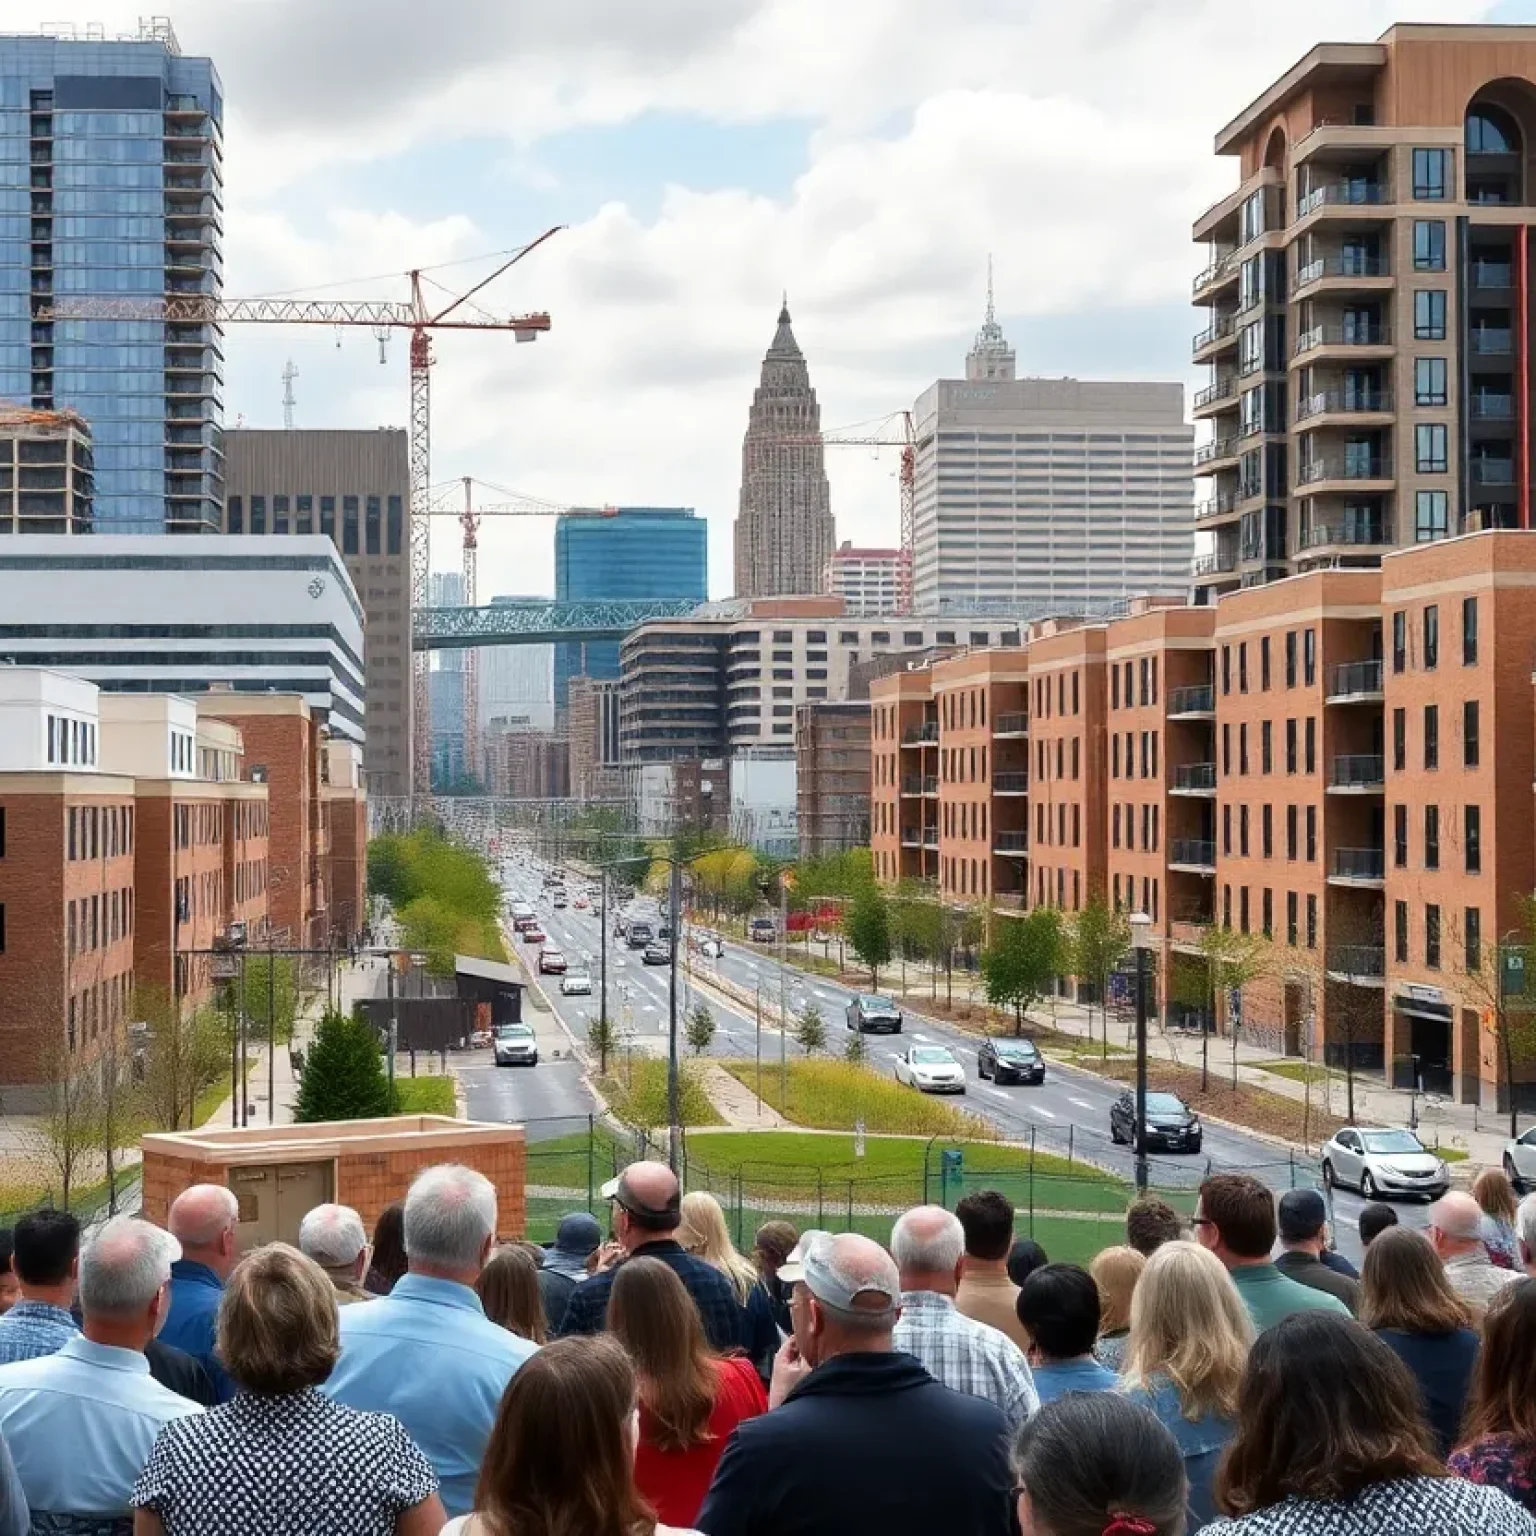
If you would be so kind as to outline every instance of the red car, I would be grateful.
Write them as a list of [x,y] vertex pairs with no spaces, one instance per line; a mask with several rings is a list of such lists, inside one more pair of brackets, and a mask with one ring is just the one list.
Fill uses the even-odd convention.
[[542,944],[546,942],[547,936],[540,926],[536,924],[524,929],[521,936],[525,943]]
[[564,974],[567,969],[567,961],[562,952],[557,949],[546,947],[540,953],[538,961],[538,970],[540,974]]

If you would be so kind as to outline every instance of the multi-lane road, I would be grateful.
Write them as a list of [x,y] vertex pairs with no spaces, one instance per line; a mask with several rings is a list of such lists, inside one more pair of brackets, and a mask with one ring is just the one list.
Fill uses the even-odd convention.
[[[535,1007],[524,1011],[540,1036],[541,1065],[533,1071],[475,1065],[462,1072],[469,1113],[476,1118],[526,1120],[534,1137],[571,1128],[554,1117],[586,1116],[596,1107],[570,1054],[598,1010],[601,921],[594,909],[556,908],[541,886],[541,867],[533,861],[509,861],[501,871],[506,897],[532,904],[551,943],[593,976],[593,995],[562,997],[556,976],[541,979],[554,1016]],[[1072,1154],[1129,1177],[1133,1171],[1132,1151],[1109,1142],[1109,1107],[1123,1090],[1112,1082],[1049,1060],[1044,1084],[998,1086],[977,1077],[975,1036],[943,1020],[923,1016],[909,1007],[902,1035],[867,1035],[868,1061],[878,1070],[891,1071],[897,1056],[911,1044],[946,1045],[966,1069],[969,1084],[962,1106],[990,1121],[1011,1140],[1033,1141],[1041,1151]],[[799,1048],[776,1028],[780,996],[793,1015],[813,1000],[823,1012],[830,1051],[840,1052],[847,1035],[846,1010],[855,993],[833,980],[780,965],[775,946],[727,942],[722,956],[707,960],[680,942],[679,1014],[701,998],[709,1004],[717,1025],[710,1056],[754,1059],[760,1050],[766,1071]],[[1316,1164],[1268,1140],[1206,1121],[1200,1157],[1155,1157],[1151,1181],[1181,1186],[1196,1182],[1208,1166],[1254,1172],[1278,1189],[1315,1181]],[[665,1051],[669,1017],[669,967],[643,965],[640,951],[630,951],[610,928],[607,941],[610,1015],[640,1048]],[[1339,1190],[1334,1207],[1337,1240],[1344,1253],[1358,1257],[1359,1196]],[[1400,1204],[1399,1218],[1408,1225],[1423,1225],[1424,1206]],[[516,942],[528,971],[535,969],[537,946]],[[723,978],[751,1002],[736,1002],[712,985]],[[629,909],[655,920],[655,903],[641,897]],[[573,898],[582,883],[573,879],[568,885]],[[761,1027],[756,1000],[762,998]]]

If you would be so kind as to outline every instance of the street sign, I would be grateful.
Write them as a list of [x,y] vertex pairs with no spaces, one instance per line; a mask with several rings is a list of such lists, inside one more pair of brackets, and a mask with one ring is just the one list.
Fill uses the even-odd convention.
[[1524,996],[1526,991],[1526,958],[1523,949],[1504,946],[1501,950],[1501,973],[1500,977],[1501,997]]

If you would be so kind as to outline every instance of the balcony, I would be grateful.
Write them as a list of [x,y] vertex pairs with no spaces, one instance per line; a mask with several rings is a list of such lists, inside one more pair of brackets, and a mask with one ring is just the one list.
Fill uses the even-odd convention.
[[1390,414],[1392,409],[1390,392],[1383,390],[1370,391],[1322,391],[1301,398],[1297,404],[1296,419],[1298,423],[1311,419],[1327,416],[1346,416],[1351,418],[1375,414]]
[[1294,357],[1300,357],[1320,349],[1391,349],[1390,328],[1383,324],[1360,324],[1346,325],[1331,323],[1315,326],[1299,334],[1294,349]]
[[1028,855],[1029,840],[1027,831],[1001,831],[995,834],[994,843],[994,852],[1001,855]]
[[1513,285],[1513,268],[1510,263],[1484,260],[1474,260],[1468,265],[1469,280],[1473,289],[1510,289]]
[[1470,476],[1473,483],[1480,485],[1511,485],[1515,483],[1515,466],[1512,458],[1484,456],[1471,458],[1469,462]]
[[902,847],[918,848],[922,847],[922,832],[916,828],[904,828],[901,833],[901,843]]
[[1215,695],[1214,686],[1209,684],[1176,688],[1169,692],[1168,715],[1169,720],[1213,718],[1215,711]]
[[1237,393],[1237,380],[1235,375],[1217,380],[1196,393],[1192,402],[1192,409],[1195,414],[1228,401],[1235,401]]
[[1392,469],[1387,460],[1378,454],[1347,454],[1343,456],[1320,455],[1302,464],[1297,481],[1298,490],[1336,483],[1356,487],[1367,484],[1390,488],[1392,481]]
[[1385,978],[1385,945],[1342,945],[1330,948],[1327,954],[1326,971],[1329,979],[1366,986],[1382,986]]
[[1322,209],[1330,207],[1350,207],[1382,205],[1390,201],[1389,188],[1381,182],[1357,180],[1324,183],[1298,198],[1296,220],[1299,221]]
[[1214,440],[1197,448],[1194,459],[1196,466],[1212,465],[1219,461],[1237,458],[1238,440],[1235,434],[1214,439]]
[[924,781],[922,775],[906,775],[902,777],[900,793],[902,797],[920,797],[923,792],[923,785]]
[[1335,665],[1330,671],[1325,699],[1327,703],[1367,702],[1381,702],[1383,695],[1383,662],[1379,659]]
[[1193,576],[1198,579],[1236,571],[1238,558],[1236,549],[1218,551],[1214,553],[1199,557],[1193,562],[1192,569]]
[[914,746],[920,747],[938,743],[938,722],[929,722],[921,726],[910,726],[904,732],[901,745],[905,747]]
[[939,796],[939,779],[937,775],[923,775],[921,782],[921,794],[925,797],[933,798]]
[[1017,911],[1024,910],[1027,904],[1027,895],[1023,892],[1016,891],[1012,892],[995,892],[993,898],[994,910],[1000,910]]
[[1378,794],[1383,792],[1385,780],[1384,756],[1377,754],[1349,754],[1334,757],[1328,787],[1330,793]]
[[1509,422],[1515,420],[1515,404],[1512,394],[1481,392],[1470,396],[1470,414],[1475,421]]
[[1196,334],[1192,341],[1192,352],[1196,361],[1201,360],[1201,353],[1234,336],[1236,327],[1236,316],[1231,313],[1217,316],[1211,325],[1201,332]]
[[1392,530],[1389,521],[1378,519],[1352,519],[1336,524],[1316,522],[1303,529],[1299,542],[1299,551],[1304,552],[1335,547],[1384,547],[1392,545]]
[[1475,354],[1485,356],[1510,356],[1513,351],[1513,331],[1506,327],[1479,326],[1471,330],[1469,337],[1471,351]]
[[936,828],[928,828],[923,832],[922,845],[925,850],[931,849],[936,850],[939,845],[939,835]]
[[1336,849],[1328,879],[1330,883],[1373,888],[1382,887],[1385,879],[1385,854],[1383,849],[1375,848],[1355,849],[1342,848]]
[[1192,293],[1197,297],[1204,291],[1225,280],[1231,279],[1239,273],[1240,261],[1237,254],[1234,250],[1210,265],[1194,278],[1192,284]]
[[1024,712],[1009,712],[995,716],[993,733],[994,739],[1020,738],[1028,735],[1029,725],[1029,715]]
[[1346,285],[1353,280],[1376,281],[1390,278],[1390,268],[1384,258],[1340,253],[1321,256],[1297,267],[1295,289],[1299,290],[1318,282],[1337,280]]
[[1215,874],[1216,842],[1194,839],[1175,839],[1170,842],[1169,869],[1205,874]]
[[1210,916],[1173,918],[1169,925],[1169,942],[1171,947],[1186,953],[1197,954],[1203,953],[1205,938],[1213,922]]
[[1010,771],[1006,772],[994,773],[992,780],[992,788],[994,795],[1003,796],[1027,795],[1029,786],[1029,776],[1027,772]]
[[1217,778],[1216,766],[1214,762],[1178,765],[1174,767],[1172,793],[1210,797],[1215,795]]

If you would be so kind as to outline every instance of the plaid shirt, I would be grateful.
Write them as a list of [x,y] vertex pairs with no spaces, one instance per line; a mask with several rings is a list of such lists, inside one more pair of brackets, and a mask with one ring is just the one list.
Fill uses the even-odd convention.
[[[679,1276],[698,1308],[707,1340],[713,1349],[722,1353],[747,1346],[746,1315],[729,1280],[711,1265],[687,1253],[674,1239],[664,1238],[638,1246],[631,1257],[651,1257],[668,1265]],[[606,1327],[606,1310],[616,1271],[612,1269],[580,1281],[573,1290],[558,1332],[560,1336],[599,1333]]]
[[1036,1412],[1040,1404],[1029,1366],[1018,1346],[1002,1332],[958,1313],[952,1298],[930,1291],[904,1291],[901,1296],[901,1315],[894,1331],[894,1347],[915,1356],[931,1375],[950,1389],[988,1400],[1002,1411],[1013,1429]]
[[80,1331],[69,1311],[45,1303],[23,1300],[13,1305],[0,1319],[0,1364],[16,1363],[54,1354]]

